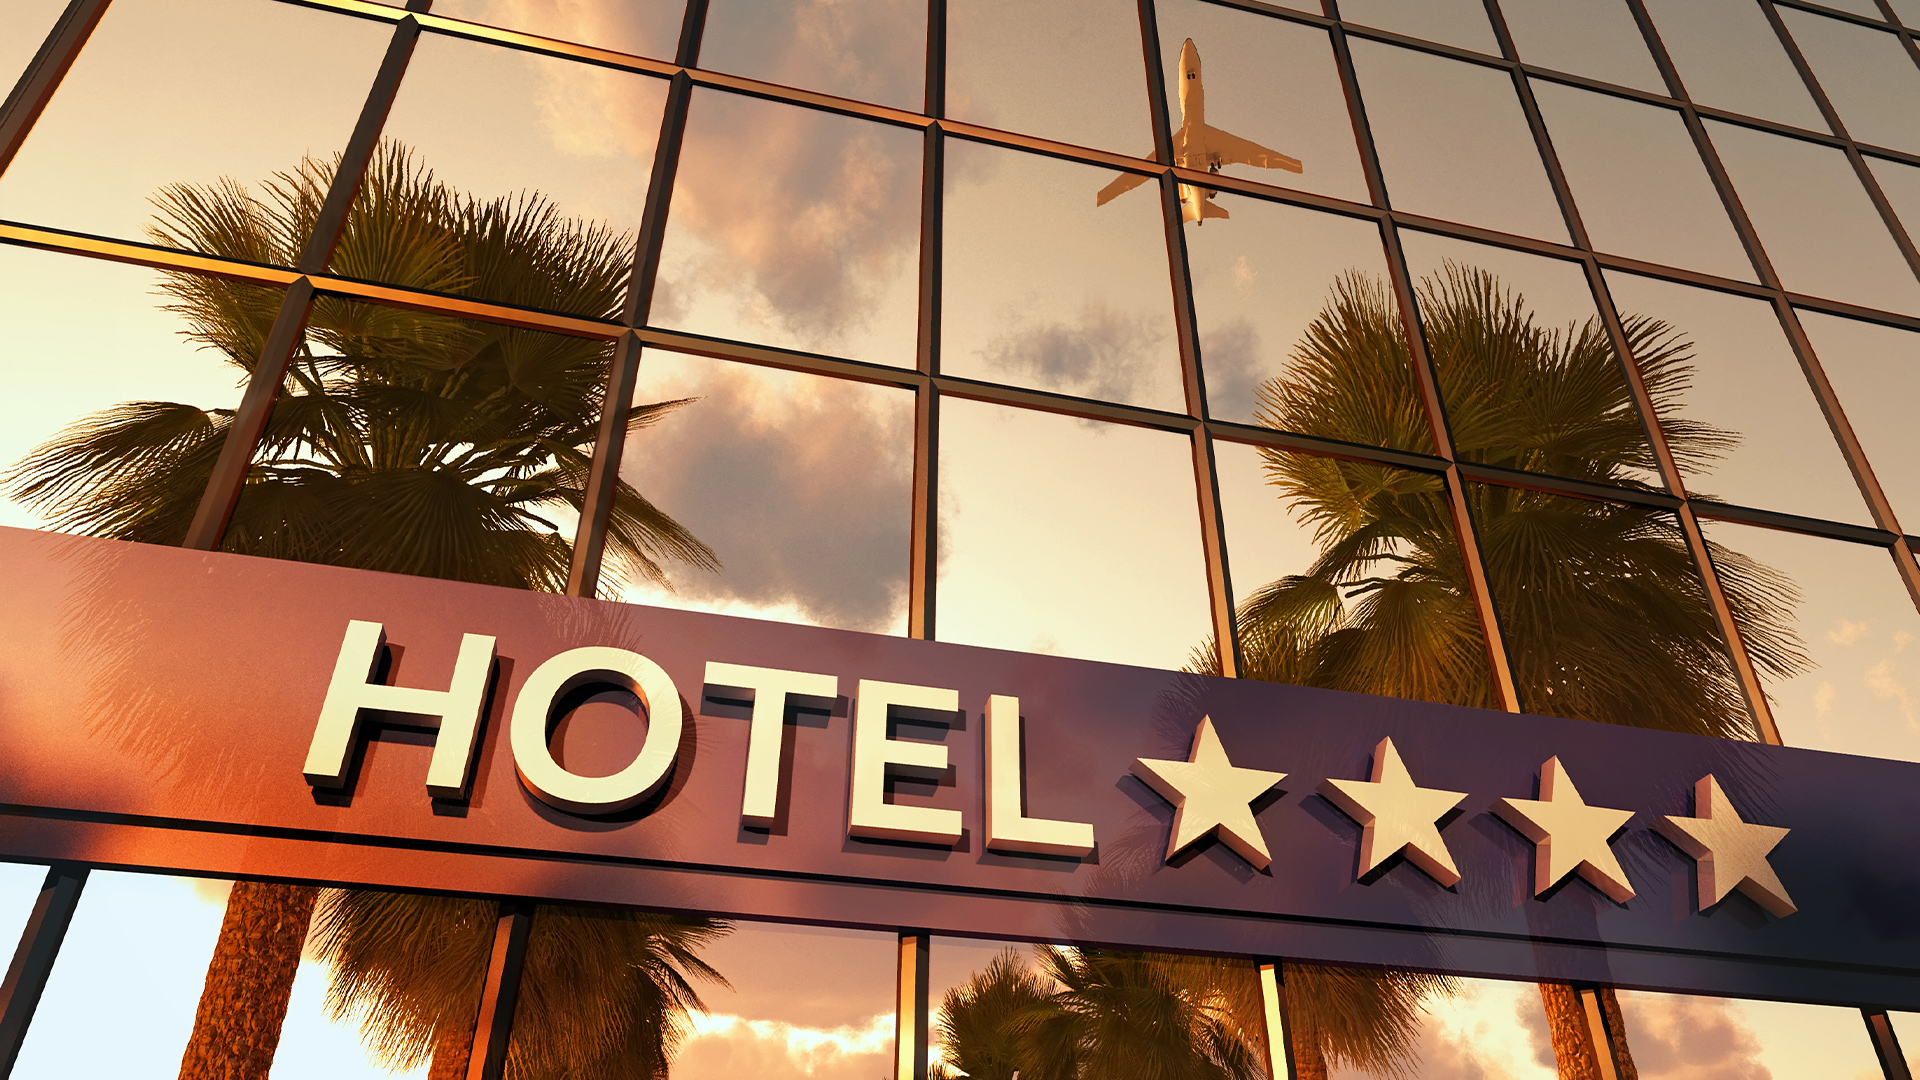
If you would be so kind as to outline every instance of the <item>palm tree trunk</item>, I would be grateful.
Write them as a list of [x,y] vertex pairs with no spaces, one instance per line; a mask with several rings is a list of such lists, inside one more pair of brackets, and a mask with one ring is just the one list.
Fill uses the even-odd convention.
[[[1588,1020],[1577,990],[1566,984],[1540,983],[1541,991],[1560,1080],[1604,1080],[1592,1043],[1588,1036]],[[1597,992],[1606,1025],[1616,1034],[1614,1050],[1619,1070],[1619,1080],[1637,1080],[1637,1072],[1626,1043],[1623,1020],[1614,989],[1602,988]]]
[[240,881],[233,886],[180,1071],[180,1080],[266,1080],[271,1067],[318,892],[316,887]]
[[456,1025],[436,1030],[432,1057],[427,1080],[463,1080],[467,1076],[473,1033],[471,1026],[463,1029]]

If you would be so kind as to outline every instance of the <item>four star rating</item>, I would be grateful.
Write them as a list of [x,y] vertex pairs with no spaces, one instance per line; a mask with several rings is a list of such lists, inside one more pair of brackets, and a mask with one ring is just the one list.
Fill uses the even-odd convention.
[[[1131,771],[1176,808],[1166,860],[1214,835],[1257,869],[1265,869],[1272,859],[1251,807],[1287,775],[1232,765],[1209,717],[1202,717],[1187,761],[1138,758]],[[1465,793],[1417,786],[1389,737],[1376,745],[1370,780],[1327,779],[1317,790],[1362,828],[1359,879],[1363,880],[1397,854],[1445,887],[1462,880],[1438,824],[1467,798]],[[1636,895],[1611,846],[1635,812],[1588,805],[1556,756],[1541,765],[1539,799],[1498,798],[1489,809],[1536,845],[1534,892],[1538,897],[1576,874],[1614,901],[1623,903]],[[1738,889],[1778,918],[1796,910],[1766,857],[1790,830],[1744,821],[1710,774],[1695,784],[1696,817],[1663,816],[1653,827],[1695,861],[1701,908],[1705,910]]]

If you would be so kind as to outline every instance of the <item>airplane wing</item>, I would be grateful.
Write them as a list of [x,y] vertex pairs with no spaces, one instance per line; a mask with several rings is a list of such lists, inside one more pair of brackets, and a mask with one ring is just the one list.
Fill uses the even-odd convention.
[[1190,155],[1198,148],[1209,160],[1216,156],[1220,165],[1243,164],[1298,173],[1304,171],[1300,161],[1240,137],[1210,126],[1204,126],[1199,134],[1204,144],[1202,148],[1193,147],[1190,137],[1187,150]]
[[1123,173],[1113,181],[1101,189],[1096,195],[1096,206],[1104,205],[1116,197],[1149,181],[1151,176],[1133,173]]

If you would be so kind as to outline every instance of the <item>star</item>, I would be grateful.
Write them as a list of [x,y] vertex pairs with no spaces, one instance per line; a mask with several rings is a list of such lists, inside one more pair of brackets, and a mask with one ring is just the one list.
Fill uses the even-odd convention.
[[1355,879],[1362,878],[1398,852],[1405,851],[1408,860],[1445,887],[1458,883],[1462,879],[1435,823],[1467,797],[1465,793],[1416,787],[1390,738],[1383,738],[1374,751],[1371,782],[1327,778],[1318,791],[1363,827],[1360,853],[1362,865]]
[[1216,830],[1220,839],[1257,869],[1265,869],[1272,860],[1250,804],[1288,774],[1232,766],[1208,716],[1201,718],[1188,761],[1138,758],[1131,771],[1177,808],[1166,860]]
[[1636,895],[1609,845],[1609,839],[1621,830],[1634,813],[1630,811],[1587,806],[1555,756],[1542,765],[1540,777],[1541,800],[1496,799],[1491,811],[1535,843],[1535,896],[1540,895],[1575,871],[1611,899],[1622,903]]
[[1715,905],[1737,888],[1776,917],[1784,917],[1797,911],[1766,856],[1789,833],[1789,829],[1745,822],[1733,807],[1715,778],[1710,773],[1695,784],[1695,810],[1701,817],[1664,816],[1655,821],[1654,828],[1696,861],[1701,910]]

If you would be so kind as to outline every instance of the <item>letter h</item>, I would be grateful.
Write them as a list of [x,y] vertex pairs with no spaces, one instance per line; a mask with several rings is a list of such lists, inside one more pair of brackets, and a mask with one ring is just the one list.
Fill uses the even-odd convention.
[[359,717],[362,710],[377,710],[430,718],[437,732],[426,784],[429,794],[441,798],[461,798],[466,793],[468,768],[477,742],[496,641],[490,636],[464,634],[450,687],[444,691],[392,686],[371,681],[380,661],[385,638],[383,623],[352,620],[348,626],[304,767],[305,779],[315,787],[337,788],[345,784],[350,757],[360,732]]

